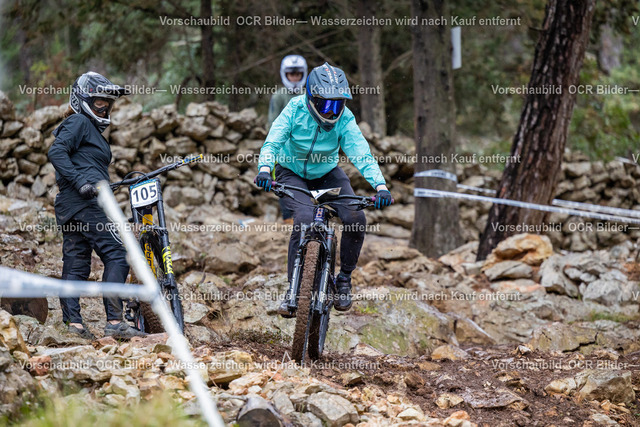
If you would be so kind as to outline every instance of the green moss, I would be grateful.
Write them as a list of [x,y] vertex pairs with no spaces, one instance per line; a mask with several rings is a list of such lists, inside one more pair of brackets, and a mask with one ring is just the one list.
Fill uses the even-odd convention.
[[342,333],[338,332],[338,328],[332,328],[331,321],[330,322],[329,330],[326,339],[325,346],[325,350],[336,351],[343,353],[347,353],[351,350],[353,334],[346,332]]
[[423,302],[406,297],[411,293],[404,291],[391,292],[391,300],[394,310],[400,311],[399,316],[416,327],[411,329],[422,336],[425,335],[445,341],[449,338],[449,332],[443,323],[447,321],[430,310],[435,310]]
[[[18,420],[13,420],[10,425],[19,425],[27,427],[81,427],[89,425],[93,427],[126,427],[140,425],[158,427],[169,425],[174,426],[197,427],[207,425],[202,421],[186,415],[180,404],[173,399],[167,392],[156,396],[151,401],[145,401],[133,406],[113,408],[102,405],[83,396],[52,397],[42,397],[38,405],[23,409],[23,416]],[[4,425],[6,421],[0,418],[0,424]]]
[[370,302],[365,306],[361,305],[356,305],[354,310],[358,313],[365,315],[371,315],[378,314],[379,310],[377,306]]
[[364,326],[359,332],[362,342],[380,350],[386,353],[404,355],[408,354],[410,344],[406,330],[398,325],[389,325],[382,321],[377,321]]
[[617,313],[600,312],[592,311],[589,316],[588,321],[593,322],[600,320],[608,320],[613,321],[619,323],[624,323],[634,319],[631,317],[623,314]]
[[416,299],[416,294],[404,290],[392,291],[383,298],[372,301],[356,310],[363,314],[369,314],[370,323],[362,327],[358,331],[359,341],[370,345],[386,353],[402,355],[416,355],[421,354],[441,343],[450,339],[452,332],[448,327],[448,322],[426,303]]

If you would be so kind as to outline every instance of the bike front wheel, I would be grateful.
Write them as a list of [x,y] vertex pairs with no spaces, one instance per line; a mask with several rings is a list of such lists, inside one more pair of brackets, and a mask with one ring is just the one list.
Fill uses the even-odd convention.
[[298,299],[298,304],[294,334],[292,348],[292,355],[294,360],[301,364],[303,363],[307,345],[307,340],[309,333],[309,328],[311,313],[311,308],[314,286],[319,268],[320,242],[315,241],[311,241],[307,243],[302,274],[300,281],[300,289]]
[[312,313],[310,322],[308,340],[308,352],[311,359],[318,360],[322,356],[324,347],[325,340],[329,325],[330,315],[332,306],[330,303],[323,314]]
[[[312,313],[309,326],[308,345],[308,352],[311,359],[317,360],[322,357],[325,341],[329,326],[330,315],[333,304],[333,300],[330,298],[326,301],[323,313]],[[335,292],[333,281],[334,280],[336,245],[336,240],[333,239],[331,257],[331,264],[329,273],[327,291],[333,295]],[[321,271],[318,275],[322,276]]]
[[[183,310],[178,290],[177,284],[173,278],[166,275],[164,264],[162,257],[162,247],[159,237],[151,233],[144,233],[140,239],[140,244],[146,259],[161,288],[163,297],[168,304],[178,324],[180,331],[184,332],[184,317]],[[164,328],[160,320],[152,308],[150,303],[141,300],[140,307],[144,320],[144,332],[151,333],[160,333],[164,332]]]

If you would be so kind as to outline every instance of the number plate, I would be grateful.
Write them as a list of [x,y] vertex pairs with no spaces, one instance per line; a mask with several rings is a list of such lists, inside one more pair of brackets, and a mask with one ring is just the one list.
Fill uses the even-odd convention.
[[159,195],[159,187],[157,179],[152,179],[141,182],[130,187],[130,198],[132,207],[135,208],[143,207],[151,205],[158,201]]

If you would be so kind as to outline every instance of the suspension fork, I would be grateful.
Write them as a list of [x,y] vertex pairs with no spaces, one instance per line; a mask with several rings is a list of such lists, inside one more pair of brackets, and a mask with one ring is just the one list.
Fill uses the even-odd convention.
[[332,273],[331,270],[332,259],[336,255],[332,253],[333,243],[335,239],[335,230],[329,227],[326,231],[326,238],[323,243],[325,251],[325,258],[322,267],[322,273],[320,279],[319,285],[317,288],[317,297],[314,302],[313,310],[318,313],[323,313],[330,307],[326,303],[329,292],[330,281]]
[[[133,221],[152,228],[158,234],[160,241],[160,248],[163,268],[167,284],[172,287],[175,282],[175,278],[172,266],[172,262],[169,237],[166,227],[166,222],[163,204],[162,193],[160,192],[158,201],[156,206],[158,217],[158,226],[154,228],[153,224],[152,207],[147,207],[140,210],[136,209],[132,209]],[[155,265],[155,260],[146,259],[151,265]],[[149,256],[145,249],[145,257]],[[148,232],[145,228],[142,232]]]
[[292,291],[289,296],[290,298],[288,304],[290,308],[297,308],[297,298],[299,291],[300,283],[300,279],[302,271],[303,264],[302,260],[304,249],[306,245],[306,233],[308,228],[308,224],[301,224],[300,240],[296,254],[292,276],[291,283],[292,287]]
[[173,286],[176,282],[172,266],[172,262],[170,244],[165,218],[162,193],[160,191],[156,207],[158,214],[158,219],[159,231],[162,248],[161,248],[165,274],[169,286]]

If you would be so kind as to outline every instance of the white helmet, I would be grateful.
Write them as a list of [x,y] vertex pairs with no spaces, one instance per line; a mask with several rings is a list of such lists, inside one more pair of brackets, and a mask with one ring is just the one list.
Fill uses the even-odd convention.
[[[284,57],[281,63],[280,72],[282,81],[285,87],[296,93],[301,93],[301,91],[304,86],[308,72],[306,60],[301,55],[289,55]],[[297,82],[291,82],[285,74],[298,72],[303,74],[302,78]]]

